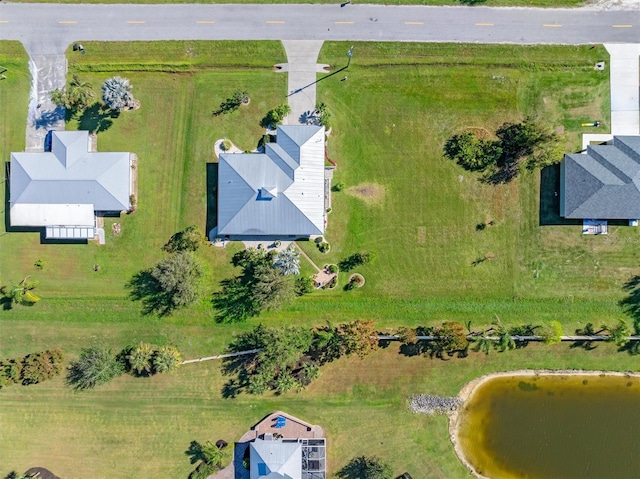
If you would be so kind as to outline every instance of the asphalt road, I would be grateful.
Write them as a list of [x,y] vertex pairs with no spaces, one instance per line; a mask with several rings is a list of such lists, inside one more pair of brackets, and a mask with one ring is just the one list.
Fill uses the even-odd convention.
[[640,43],[640,11],[599,11],[583,9],[558,9],[459,7],[347,5],[342,8],[339,3],[328,5],[206,5],[197,4],[177,5],[93,5],[0,3],[0,39],[21,40],[30,51],[41,53],[59,53],[70,43],[80,40],[124,40],[199,39],[203,40],[294,39],[384,41],[510,43],[528,44],[539,43],[579,44],[613,42]]

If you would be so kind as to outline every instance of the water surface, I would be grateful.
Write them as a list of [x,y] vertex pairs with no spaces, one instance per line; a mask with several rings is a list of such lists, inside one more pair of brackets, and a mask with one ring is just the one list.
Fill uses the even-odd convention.
[[536,376],[512,376],[491,378],[479,386],[460,412],[458,439],[466,458],[476,471],[492,479],[640,479],[640,379],[635,377],[605,376],[540,375]]

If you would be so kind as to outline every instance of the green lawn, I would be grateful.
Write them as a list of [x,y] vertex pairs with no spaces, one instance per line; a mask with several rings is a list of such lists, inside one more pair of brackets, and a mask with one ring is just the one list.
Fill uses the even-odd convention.
[[[585,0],[488,0],[484,1],[480,0],[479,5],[486,6],[506,6],[529,7],[578,7],[584,5]],[[271,1],[259,0],[194,0],[136,0],[135,3],[145,4],[166,3],[225,3],[248,4],[273,3],[284,4],[294,4],[298,3],[315,4],[341,3],[341,1],[327,0],[308,0],[304,1],[296,0],[275,0]],[[367,0],[366,4],[403,5],[463,5],[464,2],[457,0]],[[16,0],[17,2],[26,3],[114,3],[121,3],[121,0]]]
[[[139,304],[128,301],[125,284],[133,274],[162,258],[161,245],[175,232],[193,222],[204,229],[207,222],[207,164],[213,162],[213,141],[226,136],[243,148],[252,149],[262,134],[258,122],[267,110],[285,99],[286,75],[272,72],[272,65],[285,60],[279,43],[231,42],[180,42],[156,44],[84,43],[91,56],[70,55],[70,70],[98,86],[113,73],[129,77],[142,108],[122,114],[98,138],[99,151],[133,151],[139,155],[139,207],[136,213],[119,219],[123,232],[117,237],[108,232],[106,245],[41,245],[37,234],[0,232],[0,278],[4,284],[28,274],[42,281],[39,292],[44,300],[34,307],[0,311],[0,356],[13,356],[48,347],[61,347],[72,357],[94,341],[117,348],[139,341],[175,344],[188,358],[222,352],[232,336],[261,322],[272,325],[309,324],[372,317],[382,327],[431,324],[450,319],[487,325],[496,314],[509,324],[559,319],[568,333],[588,320],[598,324],[624,316],[616,301],[623,297],[622,283],[638,270],[638,229],[614,226],[607,237],[584,237],[577,225],[562,225],[554,213],[555,171],[525,174],[508,186],[489,187],[440,155],[446,137],[467,127],[492,129],[535,113],[566,132],[568,152],[579,147],[580,121],[599,119],[608,129],[608,72],[595,72],[592,64],[607,57],[604,48],[405,44],[356,44],[347,82],[336,75],[318,83],[318,96],[334,114],[328,154],[337,161],[336,181],[345,181],[347,190],[334,194],[327,235],[333,250],[322,256],[312,243],[300,243],[317,264],[338,261],[358,250],[376,250],[378,261],[358,269],[367,278],[365,287],[357,291],[321,291],[299,300],[284,309],[241,324],[216,324],[208,297],[194,307],[166,318],[142,317]],[[590,352],[565,346],[530,345],[526,350],[447,361],[401,356],[394,345],[364,361],[343,359],[325,368],[319,381],[300,394],[222,399],[219,364],[214,362],[184,367],[175,375],[146,379],[122,378],[96,392],[72,393],[58,380],[32,387],[14,387],[0,390],[0,476],[35,465],[49,467],[64,479],[139,474],[165,478],[185,477],[191,468],[184,453],[191,440],[235,439],[270,410],[283,409],[326,428],[329,439],[329,465],[334,472],[356,454],[375,453],[391,462],[398,473],[407,470],[417,479],[469,477],[451,451],[445,419],[413,416],[406,412],[406,397],[414,393],[456,394],[465,382],[484,372],[522,368],[634,369],[635,360],[605,344]],[[29,82],[25,54],[17,44],[3,44],[1,64],[12,64],[13,80],[0,82],[2,152],[22,150]],[[206,267],[209,292],[233,272],[228,261],[238,246],[224,250],[208,246],[197,254]],[[251,105],[232,114],[214,118],[210,114],[235,89],[249,90]],[[319,60],[341,68],[349,43],[326,43]],[[473,268],[472,261],[490,252],[496,257]],[[490,220],[496,225],[476,232],[476,224]],[[45,269],[37,272],[32,263],[44,258]]]

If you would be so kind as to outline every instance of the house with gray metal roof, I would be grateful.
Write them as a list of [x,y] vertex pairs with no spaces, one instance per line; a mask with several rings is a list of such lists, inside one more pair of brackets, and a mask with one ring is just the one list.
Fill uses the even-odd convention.
[[609,144],[587,146],[586,153],[574,154],[566,154],[560,166],[560,216],[571,219],[640,219],[640,136],[615,136]]
[[277,127],[276,143],[266,143],[264,153],[220,154],[218,170],[218,221],[217,234],[221,236],[238,237],[256,236],[293,237],[305,237],[324,234],[326,213],[325,203],[324,126],[290,125]]
[[50,151],[31,153],[11,153],[10,180],[10,221],[12,226],[33,227],[45,227],[45,238],[76,239],[89,239],[95,237],[95,213],[112,213],[130,210],[133,191],[131,153],[100,153],[91,151],[90,139],[87,131],[52,131]]

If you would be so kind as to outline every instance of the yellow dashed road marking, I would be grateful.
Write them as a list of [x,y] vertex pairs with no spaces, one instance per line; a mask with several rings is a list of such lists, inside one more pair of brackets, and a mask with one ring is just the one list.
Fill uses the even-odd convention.
[[266,21],[267,24],[283,24],[286,22],[282,21]]
[[214,24],[215,22],[216,21],[208,20],[199,20],[201,21],[196,21],[196,24]]
[[611,26],[614,28],[630,28],[633,26],[630,24],[615,24]]
[[144,24],[147,22],[145,21],[128,21],[125,23],[130,24]]
[[476,26],[494,26],[494,24],[492,23],[475,23]]
[[407,25],[424,25],[424,22],[417,22],[413,21],[409,21],[404,23]]
[[76,24],[79,22],[77,21],[58,21],[59,24]]
[[560,24],[543,24],[543,27],[548,27],[552,28],[557,27],[562,27],[562,25]]
[[334,24],[354,24],[354,22],[352,21],[335,21]]

